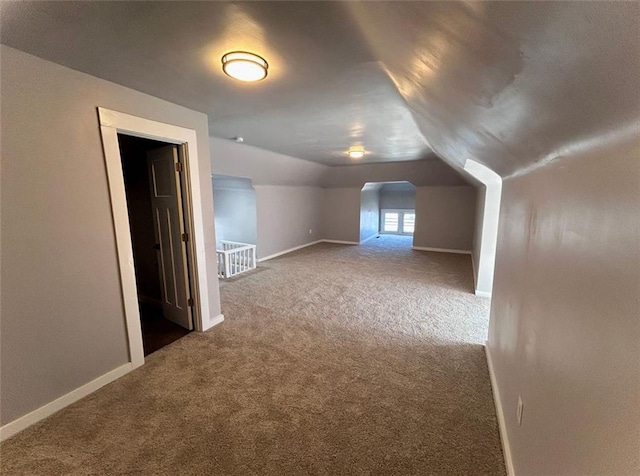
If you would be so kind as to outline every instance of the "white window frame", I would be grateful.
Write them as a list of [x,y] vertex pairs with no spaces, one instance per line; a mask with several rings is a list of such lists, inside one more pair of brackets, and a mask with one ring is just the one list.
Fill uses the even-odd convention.
[[[380,234],[389,234],[411,236],[415,233],[415,220],[414,223],[414,232],[410,233],[405,233],[403,227],[404,229],[404,214],[413,214],[415,217],[415,209],[380,209]],[[385,213],[398,213],[398,232],[385,231],[384,226],[385,218],[384,220]]]

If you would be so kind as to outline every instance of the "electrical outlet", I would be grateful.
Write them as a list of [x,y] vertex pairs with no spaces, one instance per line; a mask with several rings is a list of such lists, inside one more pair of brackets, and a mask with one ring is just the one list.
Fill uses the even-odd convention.
[[312,234],[312,230],[310,227],[309,232],[309,234]]
[[518,397],[517,412],[517,418],[518,426],[521,426],[522,422],[523,410],[523,402],[521,396]]

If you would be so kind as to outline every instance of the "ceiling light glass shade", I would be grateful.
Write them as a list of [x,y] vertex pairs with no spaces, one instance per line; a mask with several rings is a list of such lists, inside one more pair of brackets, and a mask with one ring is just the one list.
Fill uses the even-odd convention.
[[348,152],[349,156],[354,159],[358,159],[363,157],[365,152],[363,147],[361,146],[354,146],[350,148]]
[[246,82],[254,82],[264,79],[267,75],[268,67],[268,63],[261,57],[251,53],[238,51],[225,54],[222,58],[222,67],[224,72],[229,76],[235,79]]

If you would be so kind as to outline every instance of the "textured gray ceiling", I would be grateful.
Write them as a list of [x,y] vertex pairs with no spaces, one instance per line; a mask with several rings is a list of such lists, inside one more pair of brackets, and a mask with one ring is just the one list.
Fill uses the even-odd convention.
[[[637,136],[640,105],[638,90],[640,3],[363,2],[263,2],[241,3],[205,2],[32,2],[2,2],[0,40],[10,46],[209,114],[211,135],[222,137],[242,136],[248,144],[330,165],[355,163],[345,155],[349,146],[362,143],[369,152],[361,162],[434,159],[432,151],[458,169],[469,159],[476,159],[505,176],[561,157],[575,148]],[[270,76],[261,83],[245,84],[231,80],[221,72],[219,61],[224,52],[241,48],[263,55],[270,62]]]

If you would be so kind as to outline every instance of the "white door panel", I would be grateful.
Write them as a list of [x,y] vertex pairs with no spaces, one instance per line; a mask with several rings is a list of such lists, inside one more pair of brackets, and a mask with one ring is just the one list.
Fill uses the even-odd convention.
[[154,218],[154,230],[156,241],[159,246],[159,269],[162,292],[162,305],[164,317],[187,329],[193,329],[191,310],[188,300],[190,296],[188,275],[186,243],[183,241],[184,227],[180,176],[177,170],[178,159],[177,146],[167,146],[147,152],[147,157],[151,186],[152,195],[151,199]]

